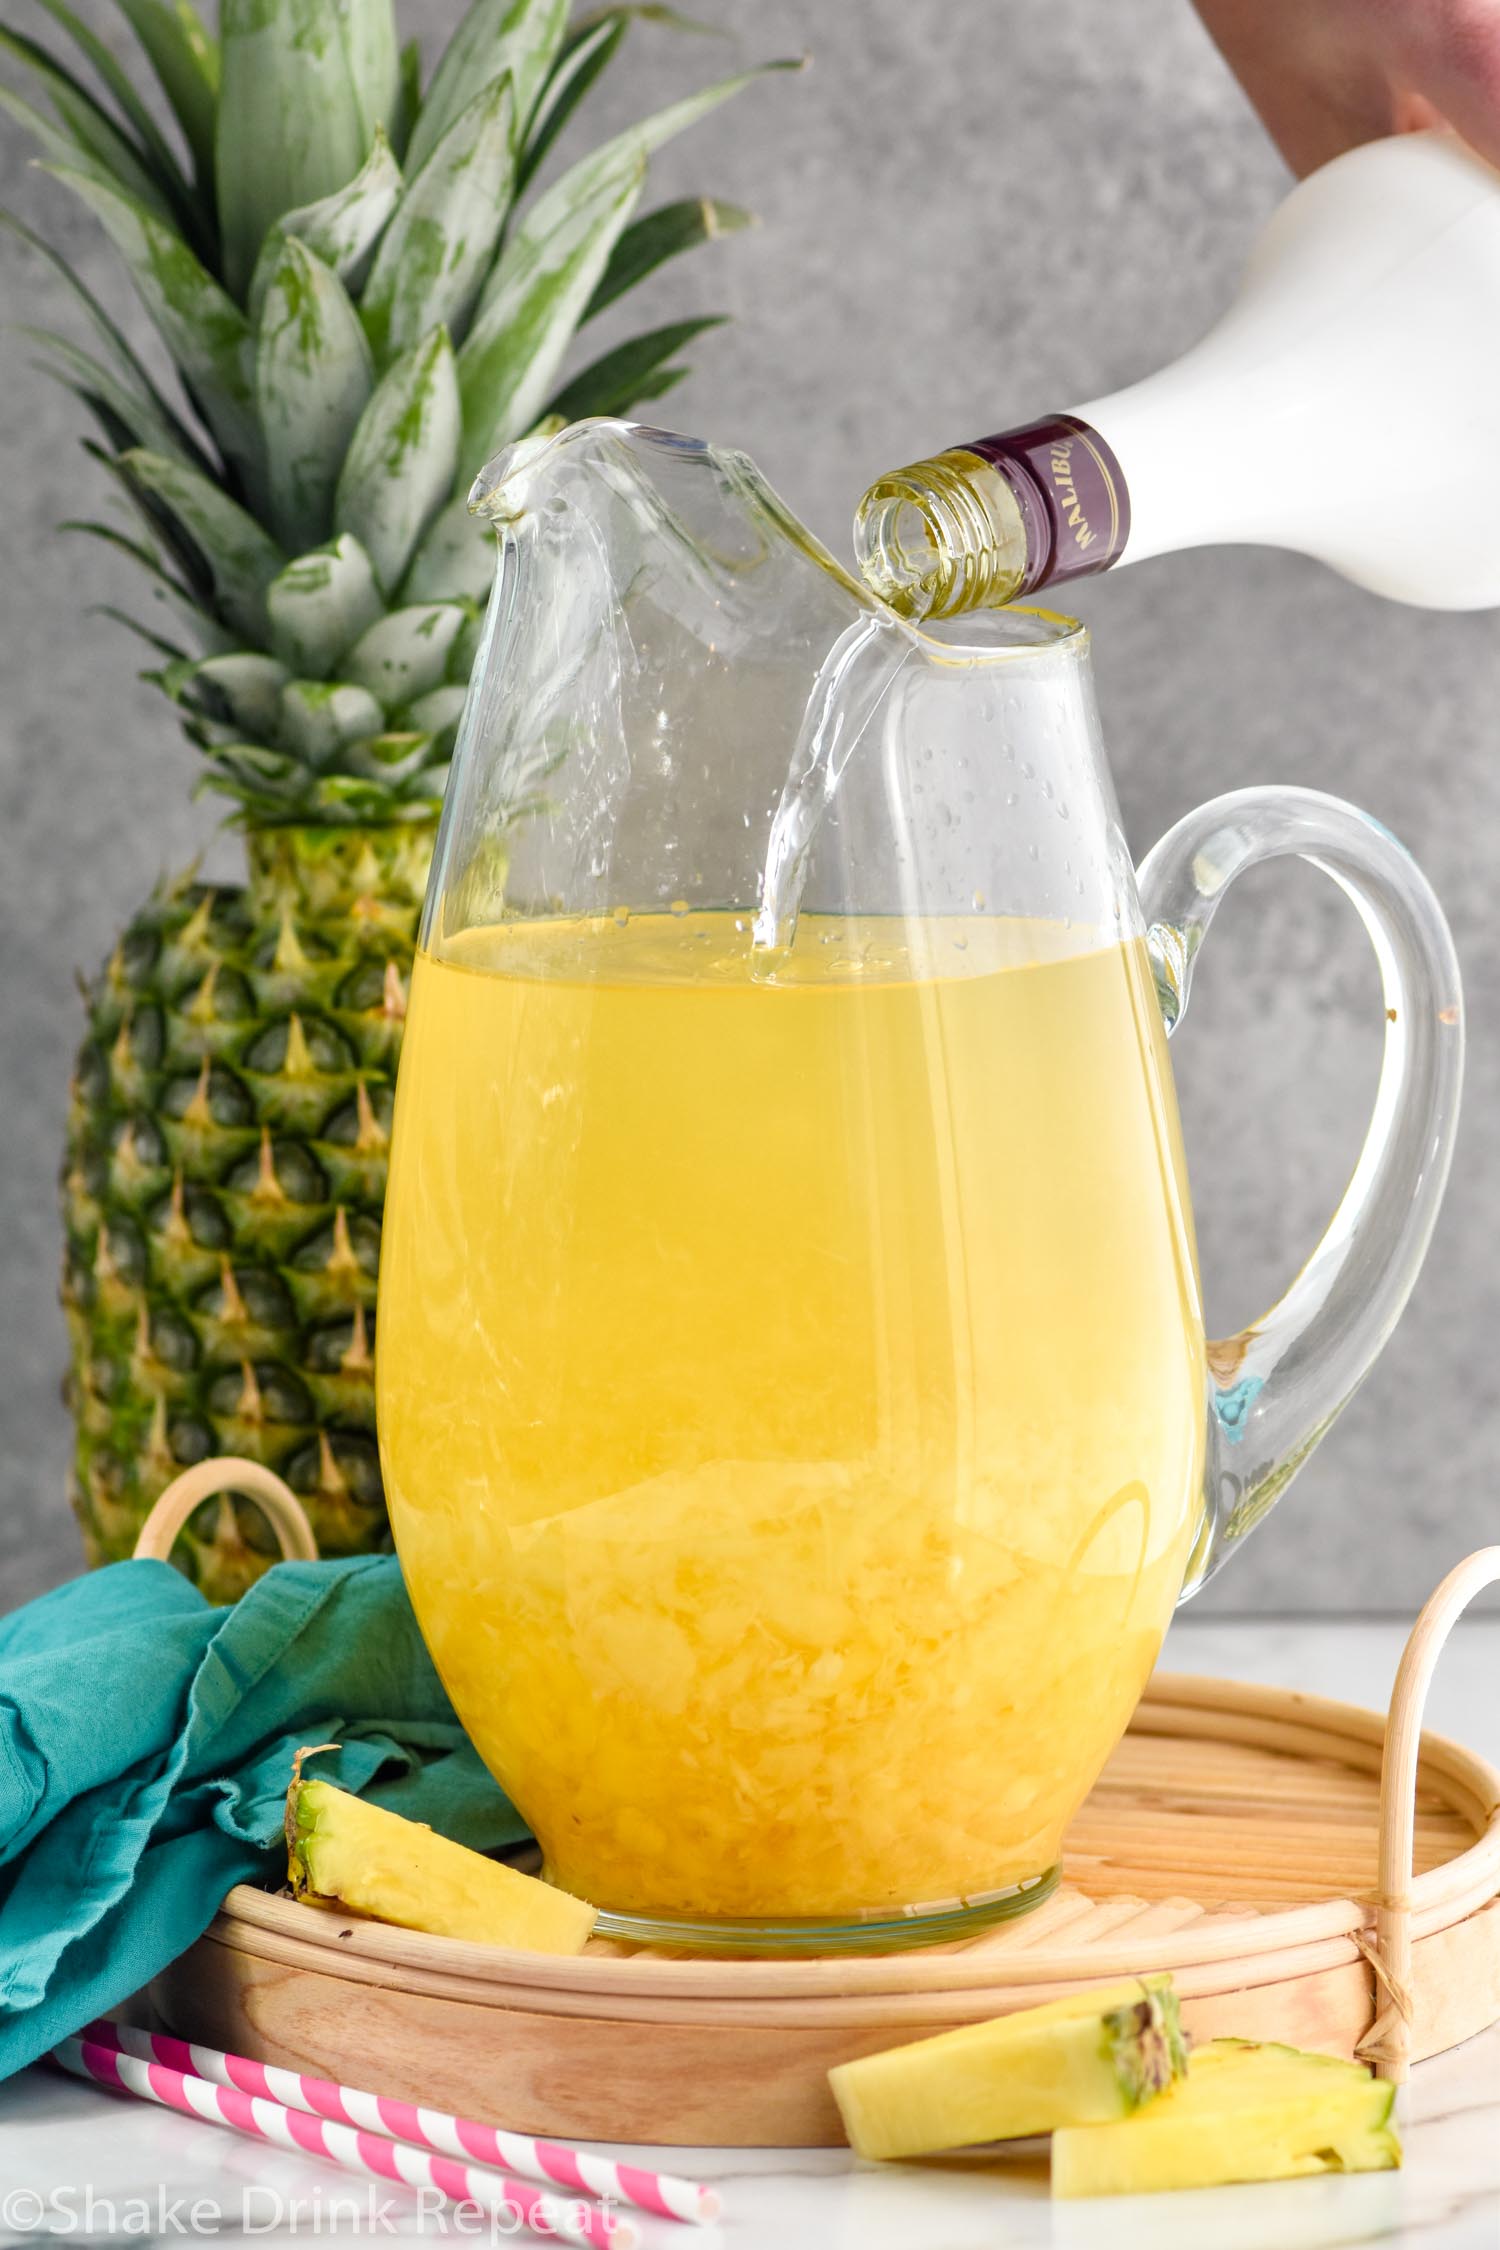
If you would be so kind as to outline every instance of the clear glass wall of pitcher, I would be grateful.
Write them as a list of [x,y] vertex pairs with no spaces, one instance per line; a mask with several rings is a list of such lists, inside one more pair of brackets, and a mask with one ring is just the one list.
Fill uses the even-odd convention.
[[[925,635],[883,613],[788,516],[745,458],[619,423],[591,423],[502,457],[476,489],[500,531],[500,570],[456,759],[415,972],[397,1102],[377,1341],[381,1446],[397,1543],[418,1616],[454,1703],[483,1755],[534,1826],[554,1879],[601,1905],[614,1935],[767,1950],[932,1942],[1034,1902],[1054,1881],[1064,1828],[1126,1726],[1172,1613],[1268,1509],[1369,1366],[1405,1301],[1432,1228],[1456,1120],[1462,1045],[1458,973],[1438,905],[1412,861],[1376,823],[1338,801],[1295,789],[1244,790],[1195,813],[1132,870],[1101,748],[1083,629],[1021,610]],[[1216,902],[1243,867],[1297,853],[1335,876],[1368,924],[1384,980],[1386,1060],[1366,1148],[1330,1229],[1280,1304],[1241,1337],[1206,1345],[1167,1041]]]

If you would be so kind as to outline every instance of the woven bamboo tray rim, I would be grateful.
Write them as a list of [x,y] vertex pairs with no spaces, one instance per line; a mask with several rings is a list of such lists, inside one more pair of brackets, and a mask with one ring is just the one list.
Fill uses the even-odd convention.
[[696,2024],[706,2016],[713,2026],[796,2031],[900,2025],[908,2021],[925,2026],[966,2022],[1016,2004],[1009,1996],[1024,1990],[1027,2006],[1066,1996],[1081,1986],[1168,1970],[1183,2002],[1286,1986],[1294,1980],[1360,1966],[1364,1958],[1349,1938],[1186,1966],[1166,1948],[1160,1961],[1148,1961],[1135,1949],[1076,1954],[1069,1965],[1022,1977],[997,1962],[988,1980],[933,1980],[896,1990],[751,1997],[737,1991],[546,1989],[454,1974],[434,1975],[412,1967],[308,1950],[267,1933],[251,1943],[242,1929],[218,1941],[211,1932],[204,1947],[222,1942],[226,1952],[275,1967],[337,1977],[341,1989],[362,1988],[375,1992],[397,1989],[410,1998],[496,2011],[496,2038],[518,2011],[534,2019],[576,2019],[666,2025]]
[[[1258,1910],[1233,1902],[1206,1912],[1192,1900],[1191,1868],[1182,1868],[1181,1921],[1159,1911],[1173,1902],[1122,1899],[1118,1940],[1099,1942],[1100,1902],[1081,1901],[1077,1912],[1091,1914],[1093,1935],[1086,1947],[1068,1944],[1068,1892],[1034,1915],[961,1949],[886,1955],[766,1961],[589,1952],[572,1958],[473,1945],[358,1921],[242,1885],[231,1891],[208,1936],[262,1958],[371,1984],[389,1984],[397,1971],[403,1988],[505,2008],[519,2003],[543,2013],[585,2013],[602,2002],[656,2003],[669,2017],[680,2005],[729,2004],[761,2021],[780,2003],[859,2002],[867,1996],[918,1994],[929,2007],[936,1994],[1017,1985],[1040,1988],[1170,1967],[1184,1991],[1213,1989],[1262,1983],[1360,1960],[1354,1936],[1370,1927],[1371,1891]],[[1127,1738],[1188,1735],[1378,1772],[1386,1724],[1380,1715],[1334,1699],[1192,1675],[1153,1677]],[[1500,1895],[1500,1773],[1478,1754],[1440,1735],[1422,1733],[1418,1802],[1464,1818],[1473,1834],[1467,1847],[1413,1877],[1409,1892],[1414,1936],[1422,1937],[1466,1918]],[[1108,1827],[1108,1810],[1095,1797],[1090,1818]]]

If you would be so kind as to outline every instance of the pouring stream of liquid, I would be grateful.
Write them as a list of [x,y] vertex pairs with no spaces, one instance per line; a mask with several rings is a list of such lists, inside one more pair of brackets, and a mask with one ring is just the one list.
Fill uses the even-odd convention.
[[850,757],[881,708],[914,647],[910,634],[890,618],[874,615],[858,620],[836,640],[814,683],[769,835],[758,910],[753,927],[753,975],[773,975],[775,958],[792,947],[812,847]]

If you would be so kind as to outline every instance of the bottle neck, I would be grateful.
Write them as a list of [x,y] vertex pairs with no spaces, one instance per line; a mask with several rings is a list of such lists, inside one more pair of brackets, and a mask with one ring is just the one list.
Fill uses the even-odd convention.
[[1026,565],[1019,591],[1024,595],[1044,586],[1104,570],[1120,557],[1130,530],[1130,502],[1124,474],[1113,451],[1097,431],[1073,416],[1057,415],[1000,435],[977,440],[963,448],[998,472],[1011,487],[1025,526]]
[[1119,461],[1099,433],[1073,416],[1052,416],[1014,430],[980,439],[880,479],[865,496],[856,518],[855,543],[861,569],[876,592],[903,615],[935,617],[1012,602],[1046,586],[1108,568],[1122,553],[1130,528],[1129,496]]

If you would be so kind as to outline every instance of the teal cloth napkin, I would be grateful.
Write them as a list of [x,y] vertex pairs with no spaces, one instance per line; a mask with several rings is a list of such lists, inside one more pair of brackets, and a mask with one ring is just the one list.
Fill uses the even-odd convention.
[[338,1740],[342,1750],[319,1761],[318,1773],[481,1850],[524,1839],[527,1827],[480,1762],[458,1723],[420,1637],[395,1557],[274,1565],[232,1609],[214,1608],[170,1565],[137,1559],[79,1577],[0,1620],[0,2077],[16,2070],[135,1992],[202,1933],[234,1882],[275,1880],[284,1872],[283,1805],[293,1751],[304,1743]]

